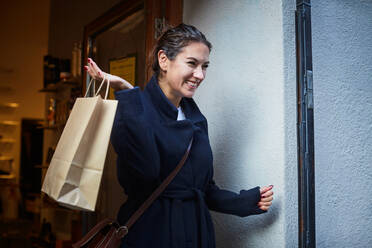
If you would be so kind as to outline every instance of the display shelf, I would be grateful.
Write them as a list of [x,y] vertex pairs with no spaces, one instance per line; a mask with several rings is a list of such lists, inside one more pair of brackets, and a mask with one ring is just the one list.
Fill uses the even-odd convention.
[[5,156],[0,156],[0,161],[12,161],[15,159],[13,157]]
[[42,125],[44,126],[40,126],[36,127],[39,129],[43,129],[54,130],[58,128],[58,126],[57,125],[49,126],[44,125],[46,126]]
[[0,108],[12,108],[14,109],[19,107],[19,104],[17,103],[0,103]]
[[5,144],[15,143],[16,142],[15,139],[5,138],[0,138],[0,143],[7,143]]
[[51,126],[45,125],[43,125],[36,128],[42,129],[55,130],[65,127],[64,126],[66,125],[64,124],[56,124]]
[[16,126],[20,123],[17,121],[0,121],[0,127],[1,125],[6,126]]
[[5,175],[1,175],[0,173],[0,179],[4,179],[8,180],[16,178],[15,177],[15,175],[13,174]]
[[57,83],[60,83],[68,85],[72,85],[76,86],[80,84],[79,83],[81,79],[80,77],[73,77],[71,78],[67,78],[63,79]]
[[49,88],[44,88],[39,90],[39,92],[43,93],[46,92],[56,92],[59,90],[57,88],[53,87],[47,87]]
[[47,87],[39,90],[39,92],[55,92],[55,93],[66,87],[76,86],[80,86],[79,79],[80,78],[72,78],[68,79],[64,79],[54,84],[51,84]]

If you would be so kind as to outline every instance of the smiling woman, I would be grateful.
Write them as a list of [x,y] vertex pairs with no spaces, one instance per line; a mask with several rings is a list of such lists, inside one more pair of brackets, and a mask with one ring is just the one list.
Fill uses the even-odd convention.
[[174,105],[178,107],[182,97],[186,97],[190,98],[194,96],[195,91],[205,77],[208,64],[209,50],[207,46],[199,42],[192,42],[182,50],[174,60],[169,60],[164,51],[160,50],[158,53],[158,57],[161,70],[159,77],[159,85],[167,97]]
[[184,32],[188,32],[192,35],[187,39],[172,29],[169,30],[162,36],[153,52],[153,69],[159,80],[159,85],[167,97],[177,108],[183,96],[189,98],[193,96],[197,87],[198,87],[205,77],[207,68],[209,63],[209,55],[212,45],[208,42],[203,34],[194,27],[185,25],[180,27],[185,29]]
[[209,62],[209,56],[212,46],[202,33],[193,26],[182,24],[168,30],[160,37],[153,52],[153,76],[142,92],[139,87],[133,87],[123,79],[103,72],[91,59],[85,68],[91,77],[100,79],[104,76],[111,80],[111,86],[116,90],[115,95],[119,102],[111,137],[112,143],[117,154],[117,171],[119,181],[128,196],[128,200],[122,206],[118,215],[118,221],[124,225],[142,203],[170,174],[181,159],[191,140],[193,140],[189,155],[182,168],[162,193],[130,229],[122,243],[123,247],[134,247],[138,248],[157,247],[167,248],[174,247],[186,247],[215,248],[215,240],[213,224],[208,209],[232,215],[245,216],[264,213],[268,210],[273,199],[272,186],[242,190],[238,193],[220,189],[213,180],[213,158],[208,136],[208,122],[192,98],[195,92],[204,79]]

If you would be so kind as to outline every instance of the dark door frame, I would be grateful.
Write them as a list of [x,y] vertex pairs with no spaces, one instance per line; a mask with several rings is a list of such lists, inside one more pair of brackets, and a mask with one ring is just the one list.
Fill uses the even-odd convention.
[[[123,19],[141,9],[145,9],[146,35],[146,83],[151,76],[151,67],[150,54],[156,42],[155,34],[157,29],[156,24],[158,20],[163,20],[163,26],[165,23],[174,26],[182,22],[183,14],[183,0],[126,0],[116,5],[84,27],[82,59],[84,65],[87,64],[87,58],[93,56],[93,42],[96,36],[123,20]],[[83,76],[82,83],[82,92],[85,92],[88,81],[86,72],[81,67]],[[145,82],[138,82],[138,85],[143,89]]]
[[312,55],[311,13],[311,7],[310,0],[297,0],[296,19],[296,42],[297,64],[297,122],[298,152],[298,210],[299,222],[298,231],[299,247],[304,248],[315,248],[316,244],[315,229],[315,177],[314,154],[314,117],[313,113],[314,109],[313,98],[313,78]]

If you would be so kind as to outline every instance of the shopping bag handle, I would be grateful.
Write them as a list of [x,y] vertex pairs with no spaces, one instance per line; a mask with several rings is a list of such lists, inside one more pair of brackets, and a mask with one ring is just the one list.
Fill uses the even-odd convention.
[[95,96],[95,79],[92,77],[90,81],[86,90],[86,92],[84,96],[84,98],[86,98],[89,90],[92,84],[93,81],[93,93]]
[[103,79],[96,93],[95,90],[95,79],[92,77],[89,83],[85,94],[84,97],[87,97],[87,94],[92,84],[93,81],[93,95],[98,96],[99,93],[106,79],[106,82],[107,80],[107,85],[105,94],[105,98],[104,99],[106,100],[108,96],[110,81],[108,78],[107,79],[105,74],[104,73]]
[[107,79],[105,75],[104,76],[100,86],[99,87],[95,95],[95,96],[99,96],[98,95],[103,85],[105,80],[107,81],[106,91],[105,93],[105,97],[104,99],[106,100],[108,96],[109,89],[110,83],[110,81],[107,76]]

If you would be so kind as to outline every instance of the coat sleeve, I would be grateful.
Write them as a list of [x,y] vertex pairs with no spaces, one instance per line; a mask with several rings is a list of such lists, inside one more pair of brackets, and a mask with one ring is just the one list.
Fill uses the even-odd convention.
[[206,201],[208,208],[214,211],[223,213],[228,214],[236,215],[241,217],[245,217],[251,215],[260,214],[268,211],[261,210],[257,205],[260,199],[260,188],[256,187],[249,190],[241,190],[239,194],[227,190],[221,189],[215,184],[214,180],[210,180],[207,186],[205,193],[206,197]]
[[118,156],[118,178],[120,183],[126,179],[120,177],[125,177],[126,171],[123,171],[129,169],[133,173],[146,182],[153,182],[157,178],[159,171],[159,156],[156,150],[156,146],[154,136],[153,129],[146,119],[146,112],[142,97],[142,93],[138,87],[134,88],[115,92],[115,96],[118,101],[118,105],[111,136],[111,142]]

